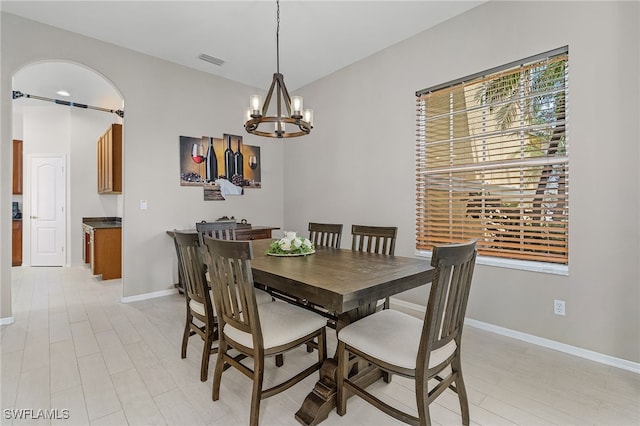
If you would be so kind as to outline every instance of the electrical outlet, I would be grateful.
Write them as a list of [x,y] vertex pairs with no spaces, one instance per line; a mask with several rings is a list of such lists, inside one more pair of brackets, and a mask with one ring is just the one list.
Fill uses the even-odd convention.
[[554,314],[557,315],[565,316],[566,315],[565,308],[565,301],[561,300],[554,300]]

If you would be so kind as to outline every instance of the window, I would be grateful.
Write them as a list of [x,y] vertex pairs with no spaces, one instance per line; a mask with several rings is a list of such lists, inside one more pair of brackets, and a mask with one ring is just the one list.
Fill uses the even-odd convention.
[[568,51],[566,47],[461,79],[417,92],[417,250],[431,250],[434,245],[478,239],[478,254],[489,257],[561,265],[568,265],[568,197],[569,191],[566,113],[568,93]]

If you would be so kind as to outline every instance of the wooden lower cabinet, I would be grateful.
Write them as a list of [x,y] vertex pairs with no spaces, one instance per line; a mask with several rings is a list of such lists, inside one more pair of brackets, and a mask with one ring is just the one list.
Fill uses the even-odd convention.
[[94,228],[90,234],[90,241],[91,255],[90,255],[92,275],[101,275],[103,280],[121,278],[122,260],[122,245],[121,228]]
[[12,220],[12,266],[22,266],[22,220]]

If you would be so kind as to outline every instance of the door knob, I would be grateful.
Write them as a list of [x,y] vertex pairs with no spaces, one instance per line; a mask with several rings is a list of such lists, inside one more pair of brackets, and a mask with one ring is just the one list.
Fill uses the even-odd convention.
[[30,216],[31,219],[36,219],[39,217],[35,216]]

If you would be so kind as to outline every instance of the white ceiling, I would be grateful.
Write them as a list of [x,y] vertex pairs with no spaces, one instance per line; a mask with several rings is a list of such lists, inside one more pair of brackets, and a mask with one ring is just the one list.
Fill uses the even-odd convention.
[[[276,1],[58,1],[21,1],[1,0],[0,7],[3,11],[78,33],[262,89],[267,88],[276,69]],[[280,69],[290,92],[299,88],[476,6],[485,1],[395,1],[340,1],[282,0],[280,6]],[[40,79],[38,90],[53,93],[63,87],[73,94],[81,92],[81,79],[69,77],[70,68],[53,73],[42,66],[41,73],[34,69],[28,80]],[[221,67],[197,59],[200,52],[225,60]],[[90,102],[90,100],[72,99],[76,102]],[[18,88],[14,83],[14,89],[26,91],[26,87]],[[49,97],[47,93],[32,93]]]

